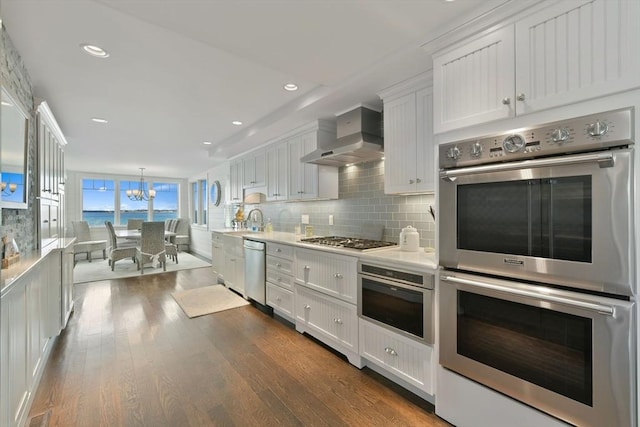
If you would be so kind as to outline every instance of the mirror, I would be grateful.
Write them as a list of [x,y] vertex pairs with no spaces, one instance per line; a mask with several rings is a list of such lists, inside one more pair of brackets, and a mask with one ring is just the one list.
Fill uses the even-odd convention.
[[27,178],[28,136],[28,115],[25,108],[2,86],[1,95],[0,128],[0,207],[28,209]]

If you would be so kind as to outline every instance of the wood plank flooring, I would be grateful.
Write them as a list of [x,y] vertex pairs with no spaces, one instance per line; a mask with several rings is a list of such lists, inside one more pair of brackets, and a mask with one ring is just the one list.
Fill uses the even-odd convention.
[[446,426],[450,425],[433,414],[433,406],[400,388],[369,369],[358,370],[343,358],[307,336],[298,333],[289,325],[248,306],[191,319],[186,316],[170,295],[174,292],[214,284],[210,267],[153,275],[75,285],[75,310],[67,327],[57,340],[37,391],[29,416],[36,420],[39,414],[48,413],[48,426],[342,426],[396,425],[401,426]]

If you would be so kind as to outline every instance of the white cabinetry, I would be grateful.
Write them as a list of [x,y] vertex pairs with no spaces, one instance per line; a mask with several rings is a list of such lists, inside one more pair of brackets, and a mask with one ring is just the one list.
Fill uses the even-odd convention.
[[411,390],[415,388],[429,395],[434,395],[435,362],[433,348],[427,345],[416,342],[365,320],[360,319],[360,355],[368,361],[375,364],[392,374]]
[[267,305],[272,307],[276,313],[294,323],[294,303],[293,254],[293,249],[291,246],[268,242],[267,244],[266,267],[266,293]]
[[433,98],[431,88],[423,86],[430,83],[430,75],[423,75],[408,84],[404,82],[401,86],[389,88],[379,95],[384,99],[384,125],[385,161],[384,190],[386,194],[409,193],[425,193],[434,191],[434,169],[433,120],[432,106]]
[[243,200],[243,164],[242,159],[235,159],[230,162],[230,186],[229,184],[230,191],[229,198],[230,202],[235,203],[241,203]]
[[214,275],[222,280],[224,277],[225,256],[224,251],[224,234],[220,232],[212,232],[212,267]]
[[243,237],[236,235],[224,235],[223,239],[225,252],[224,259],[224,282],[227,287],[233,289],[246,298],[244,282],[244,258]]
[[640,19],[640,2],[596,0],[588,1],[565,0],[518,19],[512,24],[438,52],[433,56],[434,72],[434,129],[439,133],[488,121],[578,102],[640,86],[640,30],[637,23]]
[[247,155],[242,158],[243,176],[243,187],[248,188],[261,187],[266,185],[266,169],[265,150],[258,150],[260,151],[253,152]]
[[288,141],[289,187],[288,196],[289,200],[338,199],[338,168],[301,162],[300,158],[321,146],[335,141],[335,127],[319,120],[316,125],[309,130],[305,130],[298,134],[290,137]]
[[61,327],[63,330],[66,326],[69,318],[74,308],[73,293],[73,276],[74,260],[73,245],[70,245],[63,250],[61,262],[62,262],[61,298]]
[[362,364],[358,351],[357,282],[357,258],[313,250],[296,248],[294,253],[295,301],[295,318],[296,330],[302,333],[307,332],[331,347],[346,355],[350,363],[360,368]]
[[64,148],[67,143],[53,115],[46,102],[41,102],[37,109],[37,125],[38,151],[40,178],[39,184],[40,198],[57,202],[61,192],[64,187],[65,174],[64,167]]
[[268,147],[266,152],[267,164],[267,186],[266,201],[282,201],[288,199],[289,162],[287,154],[287,142],[280,142]]

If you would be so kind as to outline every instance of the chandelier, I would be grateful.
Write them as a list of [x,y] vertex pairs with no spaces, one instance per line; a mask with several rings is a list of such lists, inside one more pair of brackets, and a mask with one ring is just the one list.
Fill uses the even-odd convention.
[[147,201],[154,198],[156,194],[155,190],[151,189],[147,192],[145,191],[144,182],[143,172],[145,168],[139,168],[141,172],[140,180],[137,189],[130,189],[126,190],[126,194],[129,199],[135,201]]
[[7,184],[6,182],[0,182],[0,191],[1,191],[3,195],[7,195],[7,196],[12,194],[16,191],[17,187],[17,183],[11,183]]

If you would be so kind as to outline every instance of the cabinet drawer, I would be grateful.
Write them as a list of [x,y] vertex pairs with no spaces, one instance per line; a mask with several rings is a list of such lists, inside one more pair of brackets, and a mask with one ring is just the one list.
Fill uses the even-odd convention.
[[282,274],[291,275],[293,274],[293,263],[291,260],[275,257],[267,254],[266,261],[267,270],[273,270],[274,272],[278,272]]
[[344,348],[358,353],[358,319],[356,306],[308,289],[303,286],[295,285],[296,298],[295,315],[298,330],[298,323],[306,330],[310,330],[314,336],[329,345],[333,342]]
[[275,311],[292,321],[294,321],[294,295],[293,291],[284,289],[271,283],[266,283],[266,301],[267,305],[273,307]]
[[296,249],[295,253],[294,274],[296,283],[310,288],[353,304],[357,303],[357,258],[349,256],[339,255],[329,253],[322,251],[302,249]]
[[268,242],[267,245],[267,255],[277,256],[277,257],[286,259],[293,260],[293,247],[291,246]]
[[429,394],[434,395],[434,379],[435,371],[433,353],[433,348],[427,345],[416,342],[365,320],[360,319],[360,355],[366,359],[371,361]]
[[266,278],[267,282],[271,282],[271,283],[293,291],[294,280],[291,275],[284,274],[279,272],[272,269],[267,268],[266,274]]
[[224,234],[220,232],[212,232],[212,241],[214,244],[218,244],[222,245],[223,244]]

